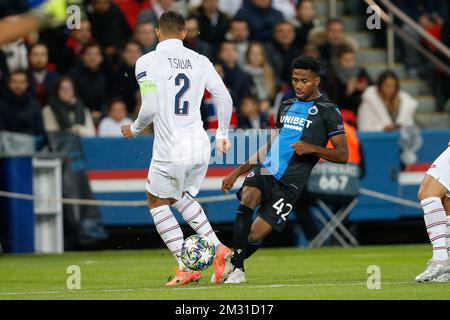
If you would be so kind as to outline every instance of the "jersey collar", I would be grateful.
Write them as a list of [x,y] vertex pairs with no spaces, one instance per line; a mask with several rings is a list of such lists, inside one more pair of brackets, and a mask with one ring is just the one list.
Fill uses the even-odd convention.
[[159,43],[156,48],[158,50],[159,48],[159,50],[170,47],[181,47],[183,46],[183,42],[181,40],[177,39],[167,39],[169,40],[165,40]]

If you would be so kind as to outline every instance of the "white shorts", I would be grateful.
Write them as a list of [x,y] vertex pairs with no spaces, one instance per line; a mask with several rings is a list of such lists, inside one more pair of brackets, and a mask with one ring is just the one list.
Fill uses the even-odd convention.
[[[450,146],[435,160],[426,173],[438,181],[450,192]],[[446,195],[449,196],[449,193]]]
[[178,200],[182,198],[183,192],[188,192],[193,198],[197,195],[207,171],[209,162],[210,154],[206,154],[190,161],[180,162],[165,162],[152,160],[149,171],[146,186],[146,190],[153,195],[159,198],[172,198]]

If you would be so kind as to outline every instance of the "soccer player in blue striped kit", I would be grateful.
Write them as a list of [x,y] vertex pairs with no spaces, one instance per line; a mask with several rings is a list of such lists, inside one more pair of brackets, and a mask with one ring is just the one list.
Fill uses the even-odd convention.
[[[321,94],[319,90],[320,78],[320,62],[315,58],[308,56],[300,56],[292,62],[292,85],[296,95],[295,99],[283,101],[278,113],[276,127],[279,132],[273,138],[270,146],[263,147],[248,161],[237,168],[224,179],[222,185],[222,190],[227,193],[240,175],[249,172],[238,194],[240,204],[236,213],[234,228],[234,250],[232,259],[226,263],[220,282],[229,283],[240,283],[245,282],[244,260],[251,256],[260,246],[264,238],[273,230],[282,231],[286,224],[287,219],[293,205],[297,200],[309,177],[311,170],[320,158],[337,163],[346,163],[348,156],[348,151],[343,122],[338,107]],[[254,210],[260,205],[256,219],[252,222]],[[330,139],[335,148],[325,148]]]

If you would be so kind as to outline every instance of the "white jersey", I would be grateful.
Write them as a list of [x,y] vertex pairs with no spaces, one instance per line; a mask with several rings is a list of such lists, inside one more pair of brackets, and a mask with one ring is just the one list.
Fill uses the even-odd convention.
[[136,77],[140,87],[142,99],[142,105],[137,119],[131,126],[132,134],[137,135],[153,121],[154,125],[155,137],[153,148],[153,160],[168,162],[175,162],[191,160],[205,154],[210,153],[210,141],[203,127],[200,110],[202,99],[206,88],[218,102],[219,127],[216,134],[217,138],[227,138],[232,109],[232,99],[222,80],[208,58],[184,47],[181,40],[171,39],[163,41],[157,45],[156,50],[139,58],[136,64]]

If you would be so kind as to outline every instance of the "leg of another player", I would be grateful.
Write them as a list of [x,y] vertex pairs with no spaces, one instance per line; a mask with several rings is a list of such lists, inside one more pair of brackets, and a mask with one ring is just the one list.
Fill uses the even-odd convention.
[[172,199],[165,199],[159,198],[147,192],[150,211],[157,231],[168,248],[174,256],[179,266],[176,271],[176,275],[173,280],[168,282],[166,285],[182,285],[197,280],[195,277],[201,277],[201,274],[195,274],[191,271],[187,270],[182,261],[180,255],[184,237],[181,229],[169,206],[176,201]]
[[446,234],[447,216],[442,201],[448,191],[439,181],[429,175],[425,175],[424,179],[419,190],[418,197],[424,212],[424,219],[427,230],[433,249],[433,255],[425,271],[416,277],[416,281],[419,282],[429,281],[439,276],[447,271],[448,267],[448,259],[446,239]]
[[[446,235],[446,239],[447,251],[449,255],[450,253],[450,198],[446,196],[442,199],[442,200],[447,216]],[[433,282],[450,282],[450,265],[447,269],[447,272],[436,278],[431,280]]]
[[216,249],[216,253],[214,261],[214,266],[215,272],[213,282],[217,283],[217,279],[220,279],[224,271],[226,263],[226,260],[231,258],[231,250],[221,243],[209,222],[207,217],[203,209],[199,203],[186,192],[184,192],[182,199],[174,203],[173,207],[181,213],[183,218],[198,235],[206,237],[212,241]]

